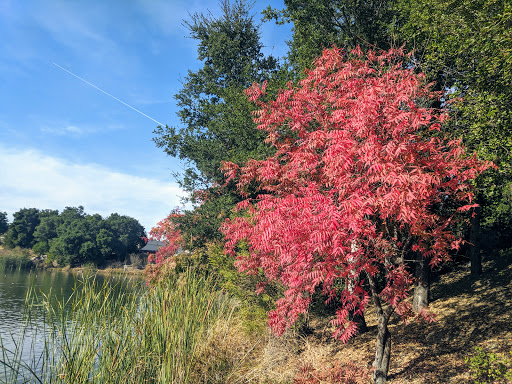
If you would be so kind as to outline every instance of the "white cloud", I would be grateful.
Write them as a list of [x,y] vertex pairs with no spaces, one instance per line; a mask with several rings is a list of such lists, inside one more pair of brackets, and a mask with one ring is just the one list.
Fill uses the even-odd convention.
[[109,8],[105,5],[100,3],[95,4],[79,3],[60,1],[54,2],[45,2],[42,6],[38,4],[32,7],[30,14],[34,21],[40,28],[48,33],[57,41],[64,45],[84,54],[84,49],[89,48],[87,54],[97,55],[99,49],[102,54],[117,48],[116,43],[107,37],[107,28],[113,21],[108,19],[112,14],[108,12]]
[[[64,136],[76,138],[80,138],[94,134],[101,133],[126,130],[126,126],[122,124],[118,123],[103,124],[100,126],[79,122],[80,126],[69,122],[67,119],[48,119],[43,116],[34,114],[36,115],[29,115],[34,126],[39,125],[39,130],[44,134],[56,136]],[[2,125],[2,121],[0,121],[0,129],[4,127],[8,128],[7,124]]]
[[42,127],[41,130],[42,132],[49,133],[61,136],[62,135],[66,135],[81,136],[84,132],[85,131],[81,128],[73,125],[65,125],[67,126],[55,127]]
[[44,154],[39,151],[31,149],[19,150],[6,148],[0,145],[0,211],[7,211],[10,215],[22,208],[56,209],[61,210],[67,206],[75,206],[83,205],[88,214],[98,213],[105,217],[114,212],[135,218],[148,230],[169,213],[172,209],[180,204],[180,196],[184,195],[181,189],[174,183],[120,173],[96,164],[76,164]]

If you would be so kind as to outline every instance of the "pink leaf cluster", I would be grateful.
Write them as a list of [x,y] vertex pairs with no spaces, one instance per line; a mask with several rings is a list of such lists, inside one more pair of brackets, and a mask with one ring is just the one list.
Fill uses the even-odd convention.
[[182,215],[176,210],[166,218],[160,221],[155,227],[151,229],[149,239],[163,242],[163,246],[158,249],[155,254],[150,254],[148,257],[148,264],[146,271],[149,279],[148,282],[158,280],[163,268],[174,262],[173,258],[178,250],[183,246],[183,239],[182,234],[175,220],[177,218]]
[[[466,155],[460,141],[443,139],[439,131],[446,116],[442,111],[421,107],[429,100],[438,96],[431,92],[422,75],[403,65],[404,51],[392,50],[378,55],[372,52],[363,55],[359,49],[350,53],[334,48],[325,50],[305,79],[296,88],[291,84],[267,104],[257,100],[266,90],[256,84],[246,91],[248,97],[261,107],[254,118],[260,130],[267,132],[267,142],[276,148],[275,155],[263,161],[251,160],[241,167],[231,163],[223,164],[226,175],[237,180],[240,191],[255,180],[262,189],[257,200],[245,200],[237,206],[248,214],[224,222],[221,229],[226,237],[225,251],[235,255],[238,244],[243,241],[250,245],[250,256],[237,256],[236,264],[241,271],[256,273],[261,269],[269,279],[278,281],[286,287],[285,296],[277,300],[277,309],[269,314],[269,323],[276,333],[281,333],[308,309],[313,293],[320,287],[327,296],[339,298],[341,306],[334,324],[339,328],[335,336],[345,341],[357,332],[355,325],[348,321],[348,313],[363,313],[371,295],[363,276],[383,276],[386,280],[378,296],[405,318],[412,313],[406,298],[413,279],[403,259],[404,252],[419,252],[434,265],[449,260],[449,250],[461,242],[450,232],[450,225],[456,218],[451,211],[441,209],[446,203],[458,204],[459,211],[471,210],[474,206],[470,181],[490,165]],[[339,281],[349,283],[351,287],[339,294]]]
[[175,212],[172,213],[166,218],[160,221],[150,232],[150,240],[155,240],[163,242],[163,246],[159,248],[155,254],[148,257],[148,261],[158,265],[162,263],[167,259],[174,255],[178,249],[182,246],[182,235],[180,230],[174,220],[173,220],[181,214]]

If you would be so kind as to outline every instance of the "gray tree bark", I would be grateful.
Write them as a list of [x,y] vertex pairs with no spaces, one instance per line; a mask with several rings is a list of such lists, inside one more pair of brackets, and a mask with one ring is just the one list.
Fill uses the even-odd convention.
[[379,316],[378,330],[376,348],[376,353],[375,360],[373,365],[375,369],[374,372],[374,384],[385,384],[387,381],[387,376],[389,369],[389,365],[391,353],[391,335],[388,329],[388,320],[390,320],[385,318],[385,316]]
[[414,312],[419,312],[419,310],[428,306],[429,305],[430,291],[430,265],[420,253],[417,253],[416,257],[415,268],[415,272],[416,284],[414,289],[413,302],[413,308]]
[[389,369],[389,365],[391,354],[391,335],[388,328],[389,321],[393,311],[393,306],[388,306],[384,311],[379,297],[373,277],[369,274],[367,274],[372,294],[372,298],[377,310],[378,321],[375,359],[373,364],[374,370],[373,379],[375,384],[385,384],[387,381],[387,377]]

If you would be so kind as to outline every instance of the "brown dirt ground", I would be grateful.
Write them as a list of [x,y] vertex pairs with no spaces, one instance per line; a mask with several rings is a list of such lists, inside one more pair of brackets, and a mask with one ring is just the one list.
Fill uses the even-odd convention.
[[[397,319],[392,320],[390,330],[392,337],[392,353],[388,383],[392,384],[469,383],[473,382],[467,365],[464,359],[473,355],[475,346],[481,346],[486,352],[507,353],[512,350],[512,260],[504,258],[484,263],[484,274],[478,282],[471,278],[468,267],[442,274],[432,286],[432,300],[429,310],[435,315],[436,323],[414,322],[405,325]],[[304,364],[310,364],[315,367],[332,365],[334,361],[349,361],[358,363],[362,366],[371,367],[374,354],[376,330],[376,314],[370,310],[366,318],[370,331],[356,337],[344,345],[332,341],[330,327],[316,324],[314,333],[304,339],[298,359]]]

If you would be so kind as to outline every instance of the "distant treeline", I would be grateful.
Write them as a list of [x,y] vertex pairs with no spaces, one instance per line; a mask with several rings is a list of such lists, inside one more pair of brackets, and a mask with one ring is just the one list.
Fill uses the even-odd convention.
[[45,209],[41,210],[34,208],[24,208],[15,213],[13,221],[8,228],[3,238],[2,245],[7,248],[31,248],[36,254],[48,256],[48,261],[55,261],[60,265],[76,265],[87,262],[91,262],[99,265],[115,261],[124,261],[144,243],[145,231],[141,224],[134,218],[113,213],[105,219],[99,214],[85,214],[83,206],[77,207],[67,207],[62,211]]

